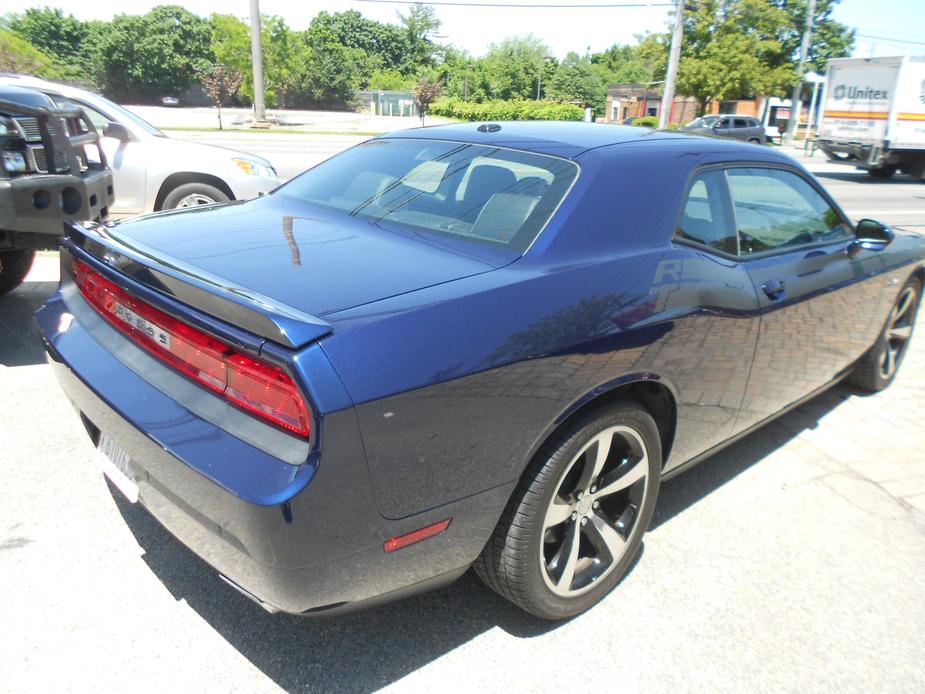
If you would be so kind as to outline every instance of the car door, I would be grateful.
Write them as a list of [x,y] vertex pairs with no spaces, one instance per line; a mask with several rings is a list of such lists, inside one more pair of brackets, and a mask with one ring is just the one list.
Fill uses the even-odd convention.
[[880,327],[877,319],[880,297],[882,260],[876,252],[853,247],[853,229],[834,204],[807,178],[793,170],[756,165],[726,168],[726,177],[736,222],[739,250],[757,293],[761,312],[760,330],[749,381],[736,429],[740,431],[766,418],[824,386],[851,366],[872,344]]
[[113,173],[114,201],[109,214],[117,216],[144,212],[146,199],[146,184],[147,156],[145,144],[137,141],[125,141],[103,135],[107,123],[116,119],[80,100],[51,95],[56,102],[62,105],[76,105],[83,109],[101,135],[101,144],[109,165]]
[[747,141],[752,135],[748,120],[745,118],[733,118],[733,129],[732,134],[736,139],[745,140]]
[[722,117],[713,126],[713,133],[719,136],[732,136],[732,118]]
[[660,265],[653,288],[659,298],[655,310],[688,315],[677,322],[666,345],[660,348],[653,367],[664,371],[677,386],[679,415],[675,440],[669,466],[679,465],[729,438],[733,431],[746,390],[760,322],[757,297],[743,261],[739,258],[736,231],[722,169],[714,167],[696,172],[689,186],[674,235],[673,244],[679,251],[666,257]]

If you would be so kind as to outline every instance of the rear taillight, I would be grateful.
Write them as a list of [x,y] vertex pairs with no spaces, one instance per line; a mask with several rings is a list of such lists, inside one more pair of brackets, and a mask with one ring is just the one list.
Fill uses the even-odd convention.
[[103,317],[137,344],[201,385],[217,393],[244,410],[294,433],[304,436],[310,435],[310,414],[304,399],[290,376],[277,366],[256,360],[236,352],[228,345],[135,298],[79,260],[75,260],[73,267],[74,280],[82,295]]

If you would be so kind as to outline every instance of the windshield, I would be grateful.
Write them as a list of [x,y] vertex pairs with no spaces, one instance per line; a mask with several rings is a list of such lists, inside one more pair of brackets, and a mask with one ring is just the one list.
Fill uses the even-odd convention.
[[533,242],[569,190],[578,173],[576,163],[555,157],[495,147],[444,141],[405,139],[378,139],[361,144],[313,168],[280,189],[278,194],[290,199],[339,211],[354,218],[488,244],[522,252]]
[[167,137],[164,133],[134,113],[100,95],[94,95],[96,100],[98,100],[103,108],[116,112],[120,116],[128,120],[133,124],[140,128],[148,134],[160,137]]
[[719,116],[704,116],[696,119],[685,126],[687,128],[709,128],[713,126],[719,118]]

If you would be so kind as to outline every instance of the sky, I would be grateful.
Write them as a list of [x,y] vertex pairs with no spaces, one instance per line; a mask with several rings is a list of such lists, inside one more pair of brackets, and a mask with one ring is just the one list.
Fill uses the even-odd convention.
[[[603,50],[615,43],[635,43],[634,35],[666,30],[669,18],[668,0],[496,0],[481,0],[488,3],[573,5],[567,8],[501,8],[436,6],[437,15],[443,22],[438,41],[464,48],[476,56],[483,55],[491,43],[497,43],[509,36],[531,33],[545,42],[556,57],[561,58],[571,51],[581,54]],[[925,0],[842,0],[835,10],[835,18],[858,30],[854,54],[859,57],[911,54],[925,55]],[[331,12],[354,9],[377,21],[396,22],[396,12],[405,10],[408,3],[364,2],[353,0],[260,0],[260,13],[281,15],[292,29],[307,29],[313,15],[322,10]],[[116,13],[143,14],[156,4],[170,4],[170,0],[120,0],[110,3],[81,0],[3,0],[3,12],[21,12],[32,6],[50,5],[83,19],[111,19]],[[203,16],[216,12],[234,14],[246,19],[249,12],[249,0],[173,0],[190,11]],[[610,4],[631,3],[637,7],[582,8],[574,5]]]

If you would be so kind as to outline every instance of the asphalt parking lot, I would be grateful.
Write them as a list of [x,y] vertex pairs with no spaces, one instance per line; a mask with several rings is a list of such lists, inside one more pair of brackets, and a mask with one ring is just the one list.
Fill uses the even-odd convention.
[[[85,432],[46,367],[30,316],[55,287],[56,257],[41,256],[25,284],[0,302],[0,589],[7,598],[0,603],[0,689],[7,691],[107,690],[296,691],[444,690],[548,691],[566,688],[628,692],[925,692],[925,335],[919,333],[892,388],[871,396],[841,384],[664,486],[641,559],[616,591],[589,612],[561,625],[540,622],[519,612],[468,575],[449,588],[355,615],[312,620],[267,614],[215,578],[215,573],[139,508],[124,501],[104,482]],[[925,231],[925,184],[905,178],[878,182],[862,174],[816,161],[808,163],[853,217],[867,216]],[[316,136],[298,157],[344,145],[344,141]],[[270,135],[254,135],[253,151],[279,146]]]

